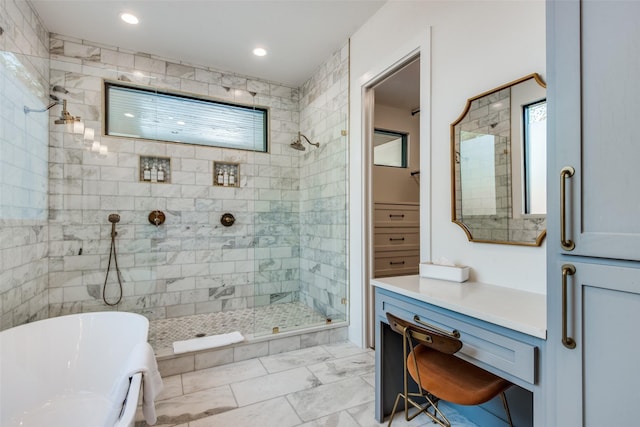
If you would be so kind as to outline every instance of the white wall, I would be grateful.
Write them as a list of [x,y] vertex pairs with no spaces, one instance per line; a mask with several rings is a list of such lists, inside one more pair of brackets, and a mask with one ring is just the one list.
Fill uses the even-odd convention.
[[419,177],[411,177],[410,172],[419,170],[420,150],[419,115],[411,115],[411,111],[380,104],[375,104],[374,127],[381,129],[405,133],[409,133],[408,148],[408,157],[407,168],[402,168],[378,166],[373,166],[373,202],[419,202]]
[[[545,66],[545,9],[543,0],[530,1],[435,1],[421,2],[415,1],[389,2],[351,37],[351,67],[350,150],[351,262],[352,266],[363,265],[365,252],[362,243],[366,236],[364,226],[359,226],[366,212],[362,209],[365,199],[362,163],[366,160],[362,145],[362,87],[417,51],[421,53],[421,169],[432,173],[421,176],[421,257],[422,261],[435,260],[443,256],[473,268],[472,280],[541,293],[545,293],[545,245],[537,248],[473,243],[468,242],[462,230],[451,222],[450,163],[450,125],[462,112],[466,99],[533,72],[539,72],[544,79]],[[350,340],[363,344],[364,318],[363,308],[364,270],[353,267],[351,271],[350,290],[351,313]]]

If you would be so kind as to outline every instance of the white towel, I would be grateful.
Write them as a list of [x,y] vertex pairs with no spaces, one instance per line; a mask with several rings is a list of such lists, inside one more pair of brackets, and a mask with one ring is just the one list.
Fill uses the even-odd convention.
[[187,340],[174,342],[173,345],[174,354],[178,354],[182,353],[191,352],[218,347],[224,346],[244,341],[244,338],[240,332],[236,331],[229,333],[203,337]]
[[156,423],[157,419],[155,409],[155,399],[161,391],[163,387],[163,383],[158,368],[155,356],[152,347],[146,342],[142,342],[137,345],[132,352],[127,362],[126,375],[127,379],[138,373],[142,373],[142,410],[147,424],[152,425]]

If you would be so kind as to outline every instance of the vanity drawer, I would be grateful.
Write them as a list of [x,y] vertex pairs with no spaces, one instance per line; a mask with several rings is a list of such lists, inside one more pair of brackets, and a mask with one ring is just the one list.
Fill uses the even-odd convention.
[[387,250],[418,250],[420,245],[420,239],[419,228],[415,227],[376,227],[374,233],[374,244],[376,252]]
[[463,343],[463,348],[456,354],[461,358],[482,367],[499,375],[503,372],[531,384],[536,384],[537,347],[530,344],[493,331],[484,326],[485,322],[474,319],[467,321],[448,316],[446,310],[424,304],[416,305],[376,292],[376,311],[381,321],[387,322],[386,317],[387,312],[415,323],[414,316],[418,316],[420,320],[436,326],[447,331],[458,330],[460,334],[460,339]]
[[376,226],[419,226],[419,205],[405,204],[388,204],[376,203],[374,207],[374,222]]
[[374,273],[375,277],[382,277],[413,274],[417,274],[419,269],[419,250],[410,250],[406,251],[400,250],[393,250],[381,252],[376,251],[374,263]]

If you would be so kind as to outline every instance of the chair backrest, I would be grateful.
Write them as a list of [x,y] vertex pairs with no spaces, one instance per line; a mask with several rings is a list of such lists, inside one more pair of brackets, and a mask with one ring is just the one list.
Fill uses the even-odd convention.
[[448,354],[454,354],[462,348],[462,342],[458,339],[414,324],[406,320],[397,317],[387,312],[386,315],[392,330],[402,335],[407,339],[412,339],[416,342],[443,353]]

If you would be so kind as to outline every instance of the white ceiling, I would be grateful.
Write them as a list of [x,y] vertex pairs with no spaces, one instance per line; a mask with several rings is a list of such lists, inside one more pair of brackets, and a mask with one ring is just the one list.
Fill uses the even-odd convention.
[[411,111],[420,107],[420,60],[415,60],[393,74],[377,85],[375,87],[375,100],[376,104],[381,104]]
[[[211,67],[297,87],[304,83],[330,55],[345,44],[349,37],[381,7],[385,0],[127,0],[31,0],[47,28],[51,32],[112,46],[117,46],[131,51],[148,53],[193,64]],[[121,21],[119,15],[124,12],[134,13],[141,23],[132,26]],[[260,45],[270,52],[264,57],[255,57],[251,51]]]

